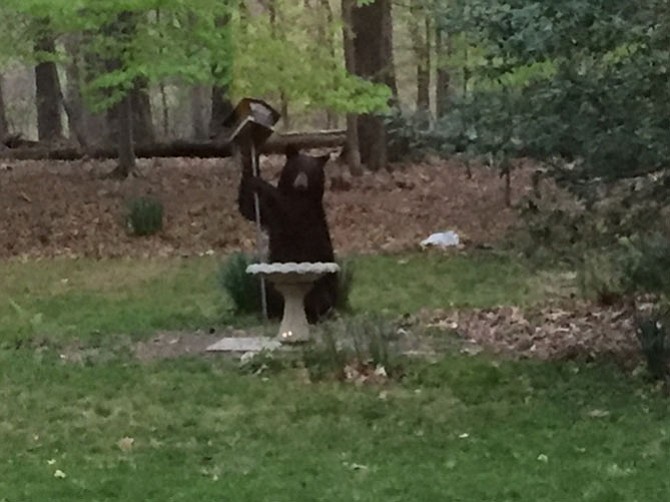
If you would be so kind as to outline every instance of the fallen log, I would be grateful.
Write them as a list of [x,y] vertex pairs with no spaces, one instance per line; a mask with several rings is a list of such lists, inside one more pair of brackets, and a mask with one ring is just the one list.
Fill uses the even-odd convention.
[[[233,151],[230,143],[174,141],[173,142],[148,145],[137,145],[134,150],[138,158],[176,157],[199,158],[220,158],[232,156]],[[14,148],[0,150],[0,158],[11,160],[57,160],[70,161],[84,158],[95,159],[112,159],[118,156],[117,148],[98,148],[87,151],[72,147],[47,147],[36,144],[35,146]],[[282,134],[273,134],[263,146],[261,150],[264,154],[283,153],[288,145],[301,149],[324,148],[334,148],[343,146],[345,141],[345,130],[329,130],[327,131],[286,133]]]

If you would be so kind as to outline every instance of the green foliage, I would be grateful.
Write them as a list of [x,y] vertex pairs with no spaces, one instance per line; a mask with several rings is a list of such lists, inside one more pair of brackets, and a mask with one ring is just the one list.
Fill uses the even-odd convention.
[[127,203],[126,213],[124,223],[129,232],[136,236],[147,236],[152,235],[162,230],[163,224],[163,203],[159,200],[153,197],[145,196],[131,198]]
[[584,295],[594,297],[600,303],[604,305],[611,305],[621,301],[624,295],[628,292],[626,276],[624,270],[625,257],[620,253],[602,250],[587,252],[582,258],[582,263],[578,271],[578,282]]
[[315,25],[321,25],[321,36],[328,40],[340,40],[341,23],[319,19],[323,12],[292,0],[274,0],[273,5],[275,16],[256,16],[239,9],[233,16],[232,26],[236,55],[233,73],[232,91],[238,95],[256,95],[290,102],[293,109],[299,111],[325,107],[337,112],[353,112],[368,113],[386,110],[391,93],[387,86],[375,84],[346,72],[340,48],[333,48],[330,43],[322,43],[315,35]]
[[398,160],[406,159],[411,160],[418,160],[426,154],[431,153],[446,156],[462,149],[464,142],[462,141],[463,133],[462,129],[453,129],[449,127],[457,121],[453,120],[454,114],[448,115],[448,120],[442,120],[433,126],[429,126],[430,118],[426,112],[422,111],[411,113],[404,112],[397,107],[384,116],[388,142],[388,154],[391,159]]
[[[155,82],[170,78],[190,83],[227,83],[231,73],[225,69],[231,65],[232,49],[229,30],[221,25],[221,19],[229,15],[230,9],[228,0],[195,0],[189,3],[178,0],[136,0],[125,2],[105,2],[90,0],[75,2],[60,0],[6,0],[3,10],[23,22],[13,32],[13,47],[32,47],[32,41],[44,35],[59,37],[80,36],[81,54],[86,61],[96,61],[96,66],[88,69],[89,74],[80,85],[91,107],[98,110],[106,109],[119,101],[138,79]],[[39,60],[68,57],[65,53],[56,55],[32,54],[25,50],[19,57]]]
[[[373,112],[386,110],[391,91],[386,86],[374,84],[346,72],[340,48],[341,23],[325,19],[323,10],[307,7],[301,2],[278,0],[273,2],[273,15],[253,15],[244,5],[228,0],[137,0],[121,2],[86,0],[75,2],[60,0],[7,0],[0,8],[0,63],[10,58],[28,61],[50,60],[65,61],[69,55],[61,51],[56,54],[33,53],[33,41],[45,34],[55,38],[78,37],[80,58],[88,64],[80,85],[90,107],[99,111],[113,106],[139,81],[153,83],[175,80],[187,84],[215,83],[228,86],[234,95],[255,95],[289,102],[298,111],[325,107],[337,112]],[[319,29],[321,40],[314,37]]]
[[451,65],[463,68],[465,94],[455,98],[448,120],[458,120],[467,138],[465,146],[453,132],[455,127],[445,128],[439,152],[466,150],[475,155],[493,155],[504,165],[504,159],[517,155],[531,156],[547,163],[557,181],[583,198],[589,195],[588,183],[594,179],[613,180],[664,169],[670,164],[670,144],[667,140],[670,111],[670,89],[667,84],[670,65],[669,36],[670,10],[665,0],[651,0],[633,3],[622,0],[535,2],[522,1],[455,0],[446,8],[440,4],[435,8],[436,22],[456,43]]
[[670,294],[670,239],[663,234],[656,233],[648,235],[636,235],[631,238],[623,237],[617,245],[585,251],[579,277],[583,291],[588,294],[594,294],[601,302],[610,304],[621,299],[624,295],[639,294],[652,294],[657,295]]
[[249,256],[242,252],[238,252],[230,256],[221,266],[219,272],[219,284],[231,299],[237,312],[242,313],[259,313],[261,310],[261,296],[260,281],[258,276],[246,273],[246,269],[253,261]]
[[390,153],[397,158],[416,158],[428,153],[433,153],[447,158],[455,153],[464,154],[471,158],[494,157],[494,160],[511,159],[527,152],[521,137],[525,136],[524,123],[521,116],[511,116],[509,110],[518,109],[524,99],[518,91],[509,89],[499,90],[481,89],[466,97],[452,97],[449,113],[435,121],[429,120],[424,111],[411,114],[394,111],[386,117],[389,139]]

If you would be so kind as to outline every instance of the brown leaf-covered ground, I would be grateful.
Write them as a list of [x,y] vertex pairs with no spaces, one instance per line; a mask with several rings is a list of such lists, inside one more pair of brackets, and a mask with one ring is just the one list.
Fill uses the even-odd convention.
[[563,301],[563,302],[523,309],[507,306],[488,309],[468,309],[457,311],[421,311],[417,317],[422,326],[456,333],[465,343],[464,352],[476,353],[484,349],[505,355],[546,360],[592,360],[604,357],[615,361],[623,367],[633,369],[640,361],[639,345],[635,334],[634,309],[629,306],[606,307],[583,301]]
[[[115,166],[112,162],[86,161],[69,162],[33,161],[0,163],[0,258],[17,257],[85,256],[89,257],[190,255],[211,252],[221,254],[253,248],[254,227],[238,215],[236,202],[239,167],[233,160],[153,159],[139,162],[143,177],[120,181],[103,177]],[[328,166],[329,184],[325,204],[337,253],[401,251],[416,248],[421,240],[433,232],[452,229],[458,231],[466,241],[476,244],[492,243],[500,239],[515,219],[515,211],[505,205],[503,182],[495,170],[476,167],[470,180],[460,163],[443,161],[397,166],[393,173],[367,174],[359,178],[342,178],[340,165],[333,160]],[[165,228],[159,235],[147,238],[134,238],[128,235],[121,223],[126,199],[138,194],[153,194],[165,203]],[[520,169],[514,173],[512,186],[515,199],[526,190],[530,169]],[[274,180],[283,162],[282,157],[273,156],[263,159],[263,173]]]

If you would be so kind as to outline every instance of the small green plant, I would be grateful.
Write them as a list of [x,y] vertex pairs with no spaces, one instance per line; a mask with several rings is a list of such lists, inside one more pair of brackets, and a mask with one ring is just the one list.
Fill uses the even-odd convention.
[[130,233],[136,236],[147,236],[152,235],[160,231],[163,227],[163,218],[164,210],[162,202],[154,197],[146,196],[141,196],[130,199],[127,203],[127,208],[125,220],[125,224]]
[[657,306],[647,313],[638,316],[636,320],[636,333],[640,344],[641,350],[645,358],[649,374],[653,379],[663,381],[666,386],[670,385],[670,307],[666,306]]
[[578,281],[584,295],[588,297],[594,297],[600,304],[607,305],[611,305],[620,301],[626,293],[626,281],[623,270],[618,258],[615,254],[603,252],[589,252],[585,254],[581,268],[578,271]]
[[[247,273],[246,268],[256,260],[241,251],[232,255],[221,267],[219,273],[219,283],[222,288],[231,297],[236,312],[245,314],[260,313],[262,308],[261,297],[260,279],[256,276]],[[338,276],[338,299],[335,309],[340,312],[346,312],[351,309],[349,300],[354,278],[353,264],[347,260],[338,261],[340,269]]]
[[222,264],[219,273],[219,283],[224,290],[229,295],[233,302],[236,312],[246,314],[261,312],[261,298],[260,281],[257,276],[246,273],[246,267],[252,263],[252,259],[244,253],[238,252],[229,257],[227,261]]

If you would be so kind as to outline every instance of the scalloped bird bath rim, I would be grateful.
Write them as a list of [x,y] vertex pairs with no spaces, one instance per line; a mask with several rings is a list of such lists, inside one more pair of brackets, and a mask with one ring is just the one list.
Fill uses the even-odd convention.
[[282,295],[284,299],[284,311],[278,334],[278,341],[288,344],[310,342],[309,328],[304,307],[304,299],[316,280],[325,274],[338,272],[340,269],[337,263],[309,262],[296,263],[292,262],[285,263],[268,263],[252,264],[247,267],[246,272],[253,275],[261,275],[268,278]]

